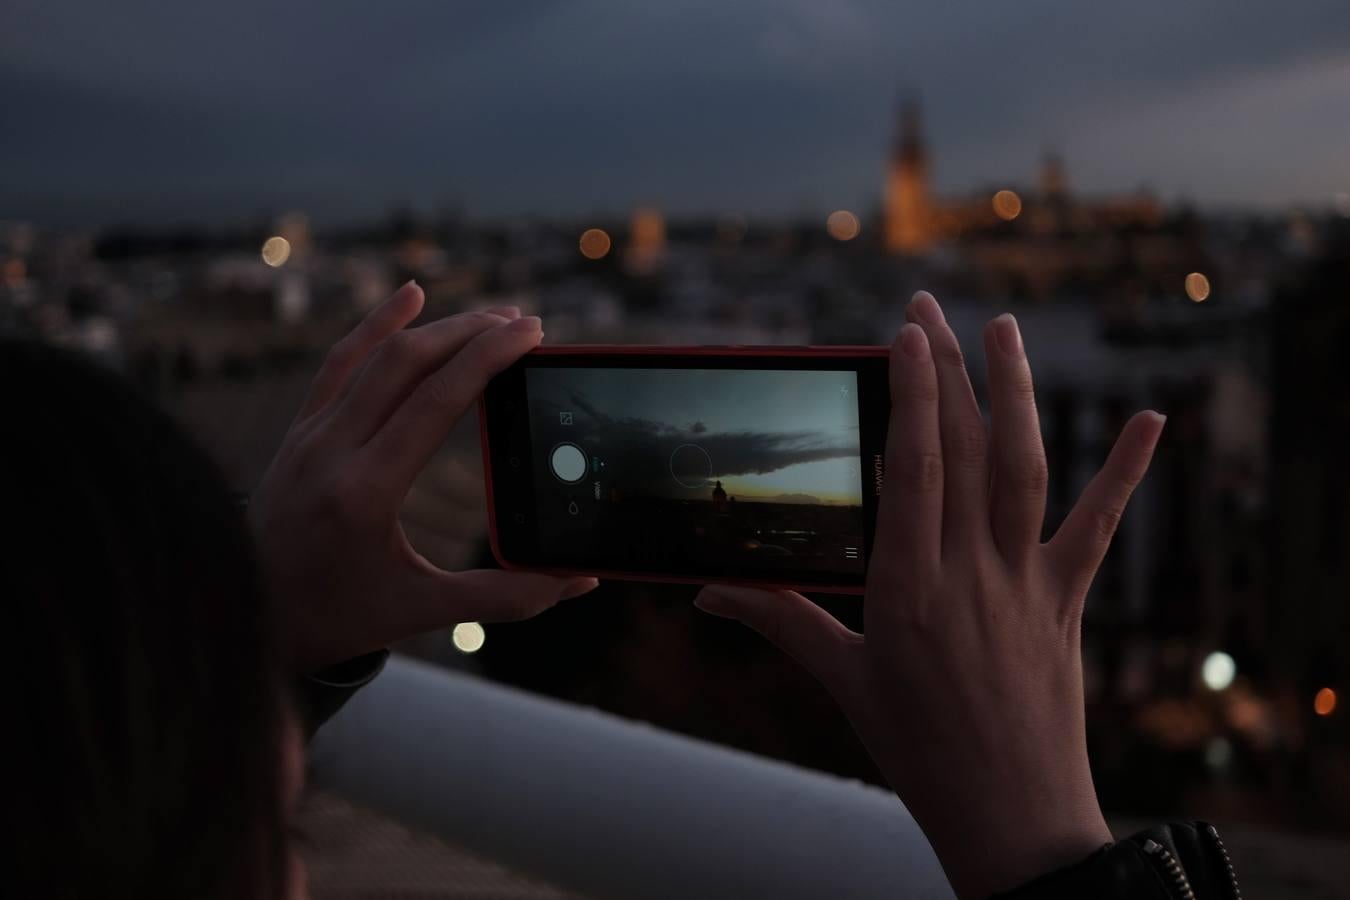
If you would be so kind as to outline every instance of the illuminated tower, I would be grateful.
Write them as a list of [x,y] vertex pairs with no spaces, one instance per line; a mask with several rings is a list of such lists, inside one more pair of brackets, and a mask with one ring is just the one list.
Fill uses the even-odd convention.
[[630,240],[626,261],[630,270],[640,274],[647,274],[660,267],[665,255],[666,243],[666,232],[664,218],[659,210],[652,208],[643,208],[633,211],[630,227]]
[[921,132],[920,113],[917,101],[910,99],[902,104],[899,136],[888,166],[885,200],[885,246],[892,253],[916,254],[927,251],[934,239],[927,155]]

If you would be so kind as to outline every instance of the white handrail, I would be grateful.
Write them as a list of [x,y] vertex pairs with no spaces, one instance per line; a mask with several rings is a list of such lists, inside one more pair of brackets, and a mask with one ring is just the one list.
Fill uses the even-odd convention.
[[810,898],[952,898],[952,894],[926,839],[895,796],[877,788],[776,762],[397,657],[374,683],[363,690],[319,733],[313,745],[314,779],[356,802],[506,864],[594,898]]

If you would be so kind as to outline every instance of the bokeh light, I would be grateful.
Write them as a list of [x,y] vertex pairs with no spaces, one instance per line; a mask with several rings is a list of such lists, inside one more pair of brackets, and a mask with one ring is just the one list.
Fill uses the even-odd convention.
[[1014,191],[1005,189],[994,193],[992,200],[992,206],[995,213],[998,217],[1006,221],[1011,221],[1017,218],[1022,211],[1022,201],[1019,195]]
[[1330,716],[1334,711],[1337,704],[1337,696],[1335,691],[1329,687],[1323,687],[1316,694],[1314,700],[1314,710],[1317,715],[1322,716]]
[[850,211],[841,209],[833,212],[827,218],[826,227],[830,236],[839,241],[851,241],[859,235],[861,228],[860,221],[856,215]]
[[1221,770],[1227,768],[1232,761],[1233,753],[1232,743],[1226,737],[1218,736],[1210,740],[1205,747],[1204,756],[1206,764],[1212,769]]
[[1202,303],[1210,297],[1211,287],[1208,277],[1199,272],[1192,272],[1186,276],[1184,285],[1187,296],[1195,303]]
[[586,259],[597,260],[606,256],[610,251],[612,244],[610,236],[604,230],[597,228],[590,228],[583,232],[579,241],[579,250]]
[[23,283],[27,275],[27,268],[25,260],[19,257],[14,257],[7,260],[3,268],[3,282],[10,287],[16,287]]
[[465,654],[475,653],[483,647],[486,636],[484,627],[477,622],[464,622],[456,625],[452,632],[452,641],[456,649]]
[[1223,691],[1231,685],[1236,675],[1236,663],[1230,655],[1222,651],[1216,651],[1209,654],[1203,661],[1201,673],[1202,679],[1206,686],[1213,691]]
[[261,255],[263,262],[272,267],[281,267],[291,256],[291,244],[286,238],[279,236],[271,236],[265,241],[261,250]]

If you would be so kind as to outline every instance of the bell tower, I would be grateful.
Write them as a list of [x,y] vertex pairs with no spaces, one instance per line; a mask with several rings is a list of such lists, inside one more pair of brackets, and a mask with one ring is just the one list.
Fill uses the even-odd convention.
[[902,100],[898,136],[889,160],[885,192],[885,246],[890,253],[917,254],[925,252],[934,241],[933,214],[931,203],[927,152],[922,133],[920,108],[917,100],[911,97]]

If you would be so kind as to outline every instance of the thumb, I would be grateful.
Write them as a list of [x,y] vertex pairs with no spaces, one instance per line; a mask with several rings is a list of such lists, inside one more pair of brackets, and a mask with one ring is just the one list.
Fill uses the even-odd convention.
[[1142,480],[1149,466],[1163,429],[1166,418],[1154,411],[1138,413],[1126,423],[1100,471],[1088,484],[1048,545],[1049,552],[1070,583],[1082,589],[1075,596],[1080,605],[1110,546],[1132,493]]
[[424,581],[421,611],[428,620],[421,623],[424,628],[440,627],[462,621],[505,622],[528,619],[563,601],[588,593],[598,585],[598,581],[590,577],[561,577],[539,574],[497,570],[470,570],[458,572],[433,571]]
[[694,602],[702,610],[716,616],[738,620],[747,625],[792,657],[836,695],[841,691],[863,642],[863,637],[847,628],[826,611],[799,593],[791,591],[775,591],[710,584],[701,590]]

